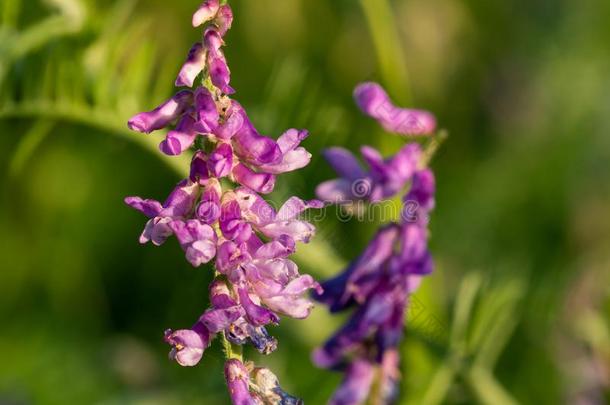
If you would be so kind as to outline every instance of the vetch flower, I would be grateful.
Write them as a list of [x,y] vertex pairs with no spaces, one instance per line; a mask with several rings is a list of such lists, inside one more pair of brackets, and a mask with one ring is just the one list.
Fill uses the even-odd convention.
[[436,129],[436,120],[432,114],[424,110],[420,110],[401,108],[394,105],[384,89],[377,83],[368,82],[358,85],[354,91],[354,98],[357,104],[365,114],[375,119],[389,132],[397,133],[403,135],[424,135],[431,134]]
[[149,241],[156,245],[161,245],[173,233],[169,224],[175,220],[184,219],[188,217],[192,210],[199,193],[199,186],[185,179],[175,188],[163,205],[155,200],[148,199],[144,200],[139,197],[128,197],[124,200],[128,205],[152,219],[148,221],[140,238],[140,243],[146,243]]
[[147,133],[167,127],[169,125],[184,113],[190,107],[193,97],[192,91],[184,90],[179,92],[171,98],[153,110],[149,112],[140,113],[130,119],[127,126],[131,129],[138,132]]
[[176,87],[192,87],[195,80],[205,67],[205,50],[201,42],[199,42],[194,44],[188,54],[187,58],[180,71],[175,83]]
[[278,325],[282,316],[305,318],[314,304],[305,296],[311,288],[322,294],[321,286],[309,275],[301,275],[296,264],[289,258],[296,251],[296,242],[308,242],[315,232],[315,226],[299,217],[306,209],[323,207],[318,200],[305,201],[293,196],[277,211],[259,195],[273,192],[277,175],[302,168],[310,162],[311,156],[300,143],[309,135],[306,130],[289,129],[276,140],[259,133],[241,105],[229,96],[235,92],[230,84],[231,73],[223,51],[224,37],[234,21],[231,7],[216,0],[207,0],[202,3],[191,19],[194,26],[204,25],[202,41],[193,45],[176,78],[175,86],[193,88],[181,91],[152,111],[136,114],[127,124],[133,130],[145,133],[167,128],[168,132],[158,147],[164,154],[174,156],[193,150],[188,178],[180,182],[164,203],[138,197],[127,197],[125,202],[149,218],[140,238],[141,243],[163,244],[169,236],[175,235],[189,263],[195,268],[213,262],[215,269],[214,279],[210,287],[210,304],[191,329],[166,330],[165,341],[171,346],[170,357],[182,366],[193,366],[199,363],[212,339],[218,336],[226,349],[225,375],[233,404],[272,404],[295,405],[303,402],[281,390],[276,377],[270,371],[242,361],[239,346],[250,343],[262,354],[269,354],[277,348],[278,340],[270,335],[267,328]]
[[165,331],[165,339],[172,347],[170,354],[170,358],[174,360],[183,366],[195,366],[201,359],[205,350],[208,346],[210,340],[208,331],[203,324],[197,322],[192,329],[188,329],[173,331],[169,329]]
[[368,171],[364,170],[354,155],[348,150],[337,147],[330,148],[325,151],[325,157],[330,164],[340,177],[336,179],[325,181],[316,187],[316,193],[321,200],[338,204],[362,200],[373,202],[377,202],[394,196],[401,191],[412,177],[417,168],[422,155],[421,148],[416,144],[407,144],[393,156],[387,159],[383,158],[378,151],[371,147],[365,146],[361,148],[363,159],[369,167]]
[[[360,150],[369,170],[364,169],[352,153],[342,148],[332,148],[326,151],[326,158],[340,177],[320,184],[316,191],[320,199],[341,204],[357,200],[364,200],[374,203],[386,198],[394,197],[408,187],[408,191],[403,197],[400,219],[382,226],[360,256],[356,259],[339,275],[322,283],[323,292],[314,292],[314,298],[329,306],[331,313],[354,309],[346,323],[311,355],[314,363],[320,367],[343,371],[345,376],[329,403],[335,405],[357,405],[365,403],[369,397],[372,403],[391,403],[396,399],[399,376],[398,346],[403,336],[405,314],[409,295],[418,288],[422,278],[433,270],[433,263],[428,247],[428,215],[434,207],[435,182],[433,172],[424,166],[422,150],[418,144],[406,144],[392,157],[384,159],[377,150],[366,146]],[[434,130],[435,120],[428,112],[400,109],[392,104],[384,90],[378,84],[366,83],[357,87],[354,98],[365,113],[377,119],[387,130],[404,134],[423,134]],[[371,388],[374,383],[377,387],[372,398]],[[403,120],[407,115],[416,121]]]

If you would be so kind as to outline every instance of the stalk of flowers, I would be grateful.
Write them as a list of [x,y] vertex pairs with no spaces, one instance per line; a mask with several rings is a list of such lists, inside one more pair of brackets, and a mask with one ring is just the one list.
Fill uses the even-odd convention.
[[[240,347],[249,341],[260,353],[269,354],[277,348],[277,341],[266,330],[267,325],[277,325],[281,315],[305,319],[313,306],[303,295],[311,288],[322,294],[321,286],[310,276],[299,274],[297,265],[288,258],[295,250],[296,242],[308,242],[315,232],[314,225],[299,218],[301,213],[310,208],[321,208],[323,204],[319,200],[305,201],[292,196],[277,211],[259,195],[273,191],[276,175],[302,168],[309,163],[311,156],[300,144],[309,134],[304,130],[290,129],[275,140],[260,134],[251,122],[244,108],[229,96],[235,92],[230,85],[230,71],[222,49],[225,35],[232,25],[233,15],[231,7],[216,0],[205,0],[193,16],[193,27],[203,26],[202,40],[193,45],[176,79],[175,86],[184,88],[154,110],[138,114],[129,120],[128,126],[135,131],[146,133],[168,127],[172,128],[158,147],[166,155],[177,155],[193,149],[189,177],[179,182],[164,203],[138,197],[127,197],[125,202],[149,218],[139,242],[161,245],[173,234],[186,254],[186,258],[195,268],[215,260],[216,276],[209,288],[211,305],[189,329],[166,330],[165,341],[171,345],[170,357],[183,366],[194,366],[199,362],[212,339],[218,334],[222,339],[228,359],[225,368],[225,375],[233,404],[296,404],[302,402],[280,390],[277,379],[269,370],[257,368],[242,359]],[[200,75],[202,85],[192,88]]]
[[[427,247],[428,232],[427,228],[428,216],[434,205],[435,179],[432,171],[426,167],[425,156],[418,143],[410,143],[401,148],[394,156],[384,159],[378,151],[365,145],[361,150],[363,159],[369,167],[365,170],[352,153],[342,148],[331,148],[326,151],[327,160],[340,177],[320,184],[317,189],[318,198],[338,204],[352,203],[358,199],[373,203],[396,196],[408,187],[408,192],[403,196],[400,220],[382,226],[361,255],[352,262],[343,273],[323,283],[324,292],[313,294],[317,300],[329,306],[331,313],[354,309],[346,324],[313,353],[313,361],[320,367],[344,372],[344,379],[328,403],[332,405],[360,405],[368,399],[375,404],[386,404],[394,402],[397,396],[397,383],[400,377],[398,347],[402,337],[409,294],[418,288],[421,279],[433,270],[432,259]],[[376,83],[364,83],[355,88],[355,99],[363,112],[379,121],[385,129],[404,135],[424,135],[435,130],[434,117],[426,111],[402,109],[392,104],[384,90]]]

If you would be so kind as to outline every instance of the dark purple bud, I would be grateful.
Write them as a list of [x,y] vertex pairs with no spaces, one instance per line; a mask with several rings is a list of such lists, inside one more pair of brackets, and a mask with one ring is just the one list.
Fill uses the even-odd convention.
[[277,349],[278,342],[274,337],[270,336],[265,327],[261,326],[257,327],[250,324],[246,324],[246,330],[248,338],[251,342],[254,347],[262,354],[268,355]]
[[194,155],[191,162],[190,173],[190,181],[202,185],[208,180],[210,176],[208,170],[207,162],[207,158],[206,154],[202,151],[197,151]]

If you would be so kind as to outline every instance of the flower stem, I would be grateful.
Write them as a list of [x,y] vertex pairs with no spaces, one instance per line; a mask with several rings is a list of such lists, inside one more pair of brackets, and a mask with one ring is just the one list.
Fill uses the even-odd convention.
[[223,346],[223,350],[225,354],[225,358],[228,360],[231,359],[237,359],[243,362],[243,351],[241,346],[232,344],[226,337],[225,332],[220,333],[221,342]]

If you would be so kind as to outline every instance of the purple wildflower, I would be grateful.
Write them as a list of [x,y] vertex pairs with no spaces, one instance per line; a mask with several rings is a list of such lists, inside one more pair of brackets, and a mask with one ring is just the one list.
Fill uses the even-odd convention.
[[377,83],[368,82],[358,85],[354,92],[354,97],[357,104],[365,114],[377,120],[388,132],[392,132],[404,135],[424,135],[431,134],[436,129],[436,120],[432,114],[423,110],[416,110],[397,107],[392,102],[384,89]]
[[[200,317],[192,328],[165,332],[165,341],[171,345],[170,357],[183,366],[193,366],[199,363],[212,339],[220,333],[230,344],[241,345],[250,342],[260,353],[269,354],[277,348],[277,340],[269,334],[266,327],[279,324],[281,315],[297,318],[306,318],[314,304],[305,296],[311,288],[322,294],[321,286],[310,276],[299,274],[298,266],[288,257],[295,252],[297,242],[308,242],[316,231],[312,224],[299,218],[303,211],[310,208],[321,208],[323,204],[318,200],[305,201],[293,196],[277,211],[259,195],[273,192],[277,175],[302,168],[309,163],[311,156],[300,144],[308,135],[306,130],[289,129],[276,140],[259,133],[240,104],[228,96],[235,91],[230,85],[230,71],[223,52],[224,36],[232,24],[233,14],[229,4],[220,5],[219,0],[206,0],[193,15],[193,26],[204,25],[203,40],[192,47],[175,81],[176,86],[193,87],[200,75],[205,85],[181,91],[154,110],[138,114],[129,120],[128,126],[133,130],[146,133],[165,128],[170,129],[158,148],[167,155],[178,155],[190,149],[194,149],[189,177],[179,183],[164,203],[135,197],[125,198],[126,203],[146,215],[149,219],[140,238],[141,243],[163,244],[170,235],[176,236],[188,262],[197,267],[213,261],[217,274],[210,288],[210,306]],[[232,357],[226,363],[225,374],[233,404],[254,404],[273,403],[290,405],[303,403],[281,390],[275,376],[267,369],[259,369]]]
[[[313,294],[317,300],[329,306],[331,313],[354,308],[346,324],[313,353],[313,361],[320,367],[345,371],[345,378],[329,403],[336,405],[356,405],[364,403],[369,396],[374,376],[379,376],[377,398],[372,398],[374,403],[391,403],[396,398],[399,360],[397,348],[403,334],[405,314],[409,294],[417,288],[423,276],[429,274],[433,268],[432,259],[427,247],[428,231],[428,215],[434,207],[435,182],[432,171],[422,166],[422,150],[417,144],[407,144],[393,157],[385,160],[374,148],[362,147],[362,155],[369,168],[367,172],[349,151],[335,147],[327,151],[326,158],[341,178],[321,183],[317,189],[318,198],[340,204],[358,200],[374,202],[393,197],[409,186],[408,192],[403,196],[403,207],[400,220],[386,225],[379,230],[363,253],[347,267],[343,273],[321,284],[324,292]],[[375,107],[388,101],[386,93],[376,84],[363,84],[356,89],[356,98],[362,109],[379,120],[384,125],[390,125]]]
[[364,200],[372,202],[377,202],[395,195],[404,188],[415,172],[421,158],[421,148],[416,144],[406,144],[397,154],[385,160],[374,148],[367,146],[361,148],[362,157],[370,169],[366,172],[352,153],[345,149],[337,147],[330,148],[325,151],[325,156],[327,160],[340,177],[340,178],[323,182],[317,187],[316,192],[319,198],[325,201],[339,204],[359,200]]

